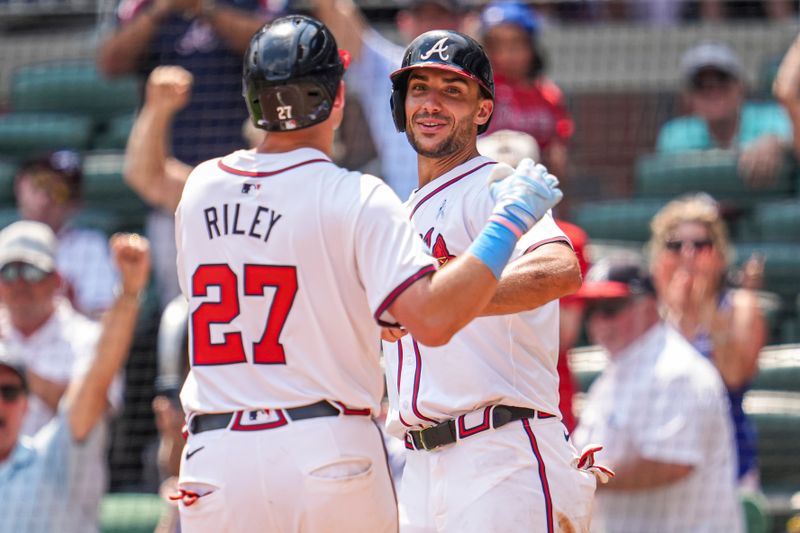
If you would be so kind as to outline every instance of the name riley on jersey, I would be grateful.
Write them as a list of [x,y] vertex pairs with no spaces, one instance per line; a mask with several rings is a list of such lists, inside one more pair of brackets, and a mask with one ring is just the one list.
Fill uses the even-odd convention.
[[253,211],[251,206],[246,204],[242,206],[239,202],[232,204],[225,203],[220,206],[214,206],[203,209],[209,240],[226,235],[245,235],[266,242],[277,222],[281,219],[282,215],[263,205],[258,205]]

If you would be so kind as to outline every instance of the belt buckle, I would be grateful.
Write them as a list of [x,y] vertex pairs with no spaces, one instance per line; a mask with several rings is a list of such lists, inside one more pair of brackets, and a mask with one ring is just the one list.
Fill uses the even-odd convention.
[[422,449],[426,451],[430,451],[434,450],[437,446],[429,446],[425,438],[426,432],[435,426],[432,426],[418,430],[418,439],[421,445],[422,445]]

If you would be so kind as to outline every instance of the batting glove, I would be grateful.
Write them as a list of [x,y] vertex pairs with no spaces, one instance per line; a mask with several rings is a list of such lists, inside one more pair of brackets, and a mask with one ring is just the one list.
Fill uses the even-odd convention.
[[594,475],[597,481],[605,485],[615,474],[612,470],[595,462],[594,454],[602,450],[603,446],[595,444],[588,444],[583,449],[580,456],[572,460],[572,466],[580,470],[586,471]]
[[548,172],[546,167],[540,164],[536,164],[530,159],[526,158],[514,169],[508,165],[498,164],[488,178],[490,193],[496,204],[489,220],[497,222],[510,230],[519,238],[525,233],[564,197],[562,191],[558,188],[559,182],[557,178]]

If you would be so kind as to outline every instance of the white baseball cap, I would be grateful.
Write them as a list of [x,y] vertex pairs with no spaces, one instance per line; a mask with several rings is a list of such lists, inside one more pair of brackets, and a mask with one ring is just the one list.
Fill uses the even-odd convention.
[[477,141],[477,147],[479,152],[483,155],[514,167],[524,158],[529,158],[539,163],[540,153],[539,145],[535,138],[526,133],[509,130],[500,130],[491,134],[479,137]]
[[742,79],[744,69],[738,56],[729,46],[721,42],[705,41],[687,50],[683,55],[681,60],[680,69],[685,81],[690,82],[699,71],[705,68],[712,68],[728,74],[737,79]]
[[48,273],[56,271],[56,256],[57,240],[55,234],[49,226],[43,223],[32,221],[18,221],[0,231],[0,268],[11,263],[18,262],[30,264]]

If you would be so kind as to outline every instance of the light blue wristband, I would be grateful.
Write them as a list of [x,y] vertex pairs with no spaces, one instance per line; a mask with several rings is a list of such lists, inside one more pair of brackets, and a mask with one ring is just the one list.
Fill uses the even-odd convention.
[[516,245],[518,238],[509,228],[495,221],[489,220],[483,229],[467,250],[467,253],[473,255],[487,265],[497,279],[499,279],[503,270],[507,264]]

